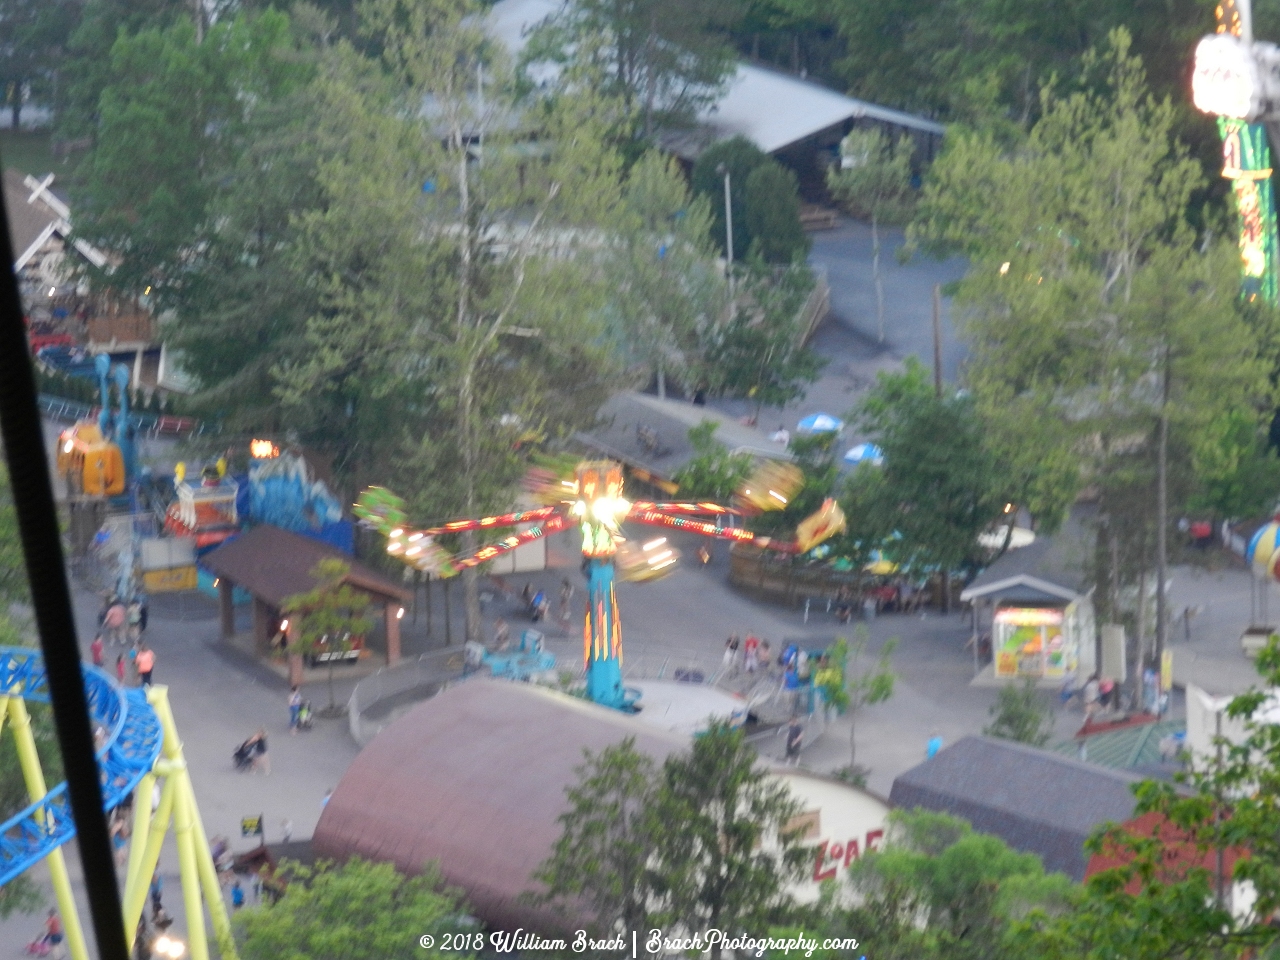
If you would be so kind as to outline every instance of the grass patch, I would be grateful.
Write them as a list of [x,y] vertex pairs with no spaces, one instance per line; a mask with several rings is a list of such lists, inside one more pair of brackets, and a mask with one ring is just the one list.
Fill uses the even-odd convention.
[[0,131],[0,160],[5,168],[16,168],[24,173],[42,177],[50,171],[64,176],[70,172],[71,164],[66,160],[55,160],[51,151],[51,134],[47,131],[16,131],[5,129]]

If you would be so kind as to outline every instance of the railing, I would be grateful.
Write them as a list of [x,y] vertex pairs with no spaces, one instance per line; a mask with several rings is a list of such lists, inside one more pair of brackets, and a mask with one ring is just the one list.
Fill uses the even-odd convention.
[[[150,436],[176,436],[199,435],[204,432],[204,424],[191,418],[170,415],[130,412],[130,422],[138,432]],[[99,410],[98,406],[41,393],[38,398],[40,408],[46,417],[60,422],[71,423],[96,417]]]
[[366,715],[378,704],[420,688],[423,692],[422,700],[463,675],[464,656],[462,647],[448,647],[425,654],[415,660],[402,662],[379,670],[358,682],[352,692],[348,706],[349,729],[352,737],[362,747],[375,737],[391,720],[386,717],[373,718]]

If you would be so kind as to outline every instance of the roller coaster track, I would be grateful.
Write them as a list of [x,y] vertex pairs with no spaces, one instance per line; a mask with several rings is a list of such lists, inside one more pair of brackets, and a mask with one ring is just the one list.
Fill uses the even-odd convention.
[[[82,672],[93,725],[105,732],[97,753],[105,811],[124,803],[145,775],[151,772],[161,752],[163,737],[161,722],[140,689],[123,689],[101,669],[85,665]],[[0,825],[0,886],[6,884],[76,836],[65,782],[53,787],[45,796]],[[43,656],[38,650],[0,646],[0,697],[18,697],[28,702],[49,703]]]

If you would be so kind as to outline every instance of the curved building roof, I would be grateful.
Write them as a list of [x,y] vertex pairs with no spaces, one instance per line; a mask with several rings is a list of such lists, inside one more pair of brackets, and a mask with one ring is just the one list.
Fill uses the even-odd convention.
[[392,862],[403,871],[414,874],[434,859],[446,883],[464,890],[471,912],[497,928],[547,927],[548,914],[519,902],[520,894],[535,887],[529,876],[549,854],[561,831],[557,819],[566,809],[565,787],[576,782],[584,748],[596,752],[634,736],[637,749],[661,763],[668,755],[688,749],[690,739],[647,726],[624,714],[536,686],[473,678],[419,705],[383,731],[360,753],[336,788],[319,821],[312,842],[317,855],[339,859],[352,856]]

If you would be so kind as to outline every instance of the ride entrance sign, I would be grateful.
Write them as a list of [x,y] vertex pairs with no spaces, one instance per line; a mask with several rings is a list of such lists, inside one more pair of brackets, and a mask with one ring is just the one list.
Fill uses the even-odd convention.
[[260,814],[255,816],[249,816],[241,818],[241,829],[242,837],[264,836],[263,821],[263,816]]

